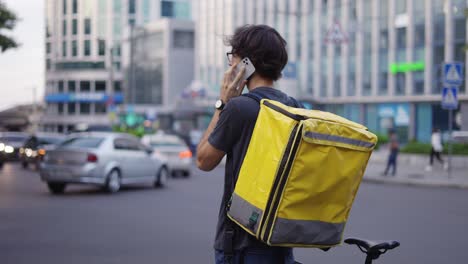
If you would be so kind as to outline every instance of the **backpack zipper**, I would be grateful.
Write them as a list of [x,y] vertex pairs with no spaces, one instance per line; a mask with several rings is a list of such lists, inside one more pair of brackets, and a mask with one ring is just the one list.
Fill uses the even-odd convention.
[[296,154],[301,138],[302,125],[296,124],[291,133],[286,148],[285,152],[283,155],[277,174],[276,174],[274,183],[271,189],[269,198],[267,204],[266,210],[259,227],[260,232],[259,235],[259,239],[263,238],[263,241],[266,242],[268,237],[268,233],[265,231],[272,228],[272,226],[275,214],[274,213],[277,209],[281,198],[281,194],[283,190],[290,170],[291,170],[293,158]]

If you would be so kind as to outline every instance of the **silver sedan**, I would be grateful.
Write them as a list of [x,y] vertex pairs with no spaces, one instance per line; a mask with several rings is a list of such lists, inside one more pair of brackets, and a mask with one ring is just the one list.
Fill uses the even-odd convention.
[[142,138],[142,142],[147,145],[152,147],[155,153],[154,157],[163,156],[167,161],[169,169],[172,175],[182,175],[186,177],[190,176],[191,172],[192,157],[192,153],[189,148],[182,139],[175,135],[166,134],[162,133],[151,135],[147,135]]
[[120,133],[98,132],[92,132],[90,133],[83,133],[73,134],[55,149],[48,152],[45,156],[40,168],[40,173],[42,181],[46,182],[50,191],[55,194],[59,193],[63,193],[67,184],[92,184],[105,187],[106,190],[113,193],[118,191],[122,185],[130,184],[151,182],[156,187],[164,186],[167,182],[169,171],[165,161],[153,158],[151,149],[141,143],[136,137],[129,135]]

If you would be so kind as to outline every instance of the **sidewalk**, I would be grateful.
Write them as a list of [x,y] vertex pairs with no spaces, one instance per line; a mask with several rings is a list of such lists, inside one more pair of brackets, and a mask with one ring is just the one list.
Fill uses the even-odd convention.
[[[371,182],[410,185],[436,187],[442,187],[461,188],[468,189],[468,170],[465,166],[461,166],[460,160],[461,161],[468,165],[468,157],[458,157],[451,171],[451,178],[448,177],[448,172],[443,169],[441,164],[434,160],[434,165],[431,172],[426,171],[425,168],[429,161],[429,157],[426,156],[399,154],[397,164],[397,170],[395,178],[389,175],[385,176],[381,176],[386,166],[387,156],[388,154],[386,150],[381,150],[373,153],[367,167],[364,177],[364,181]],[[446,160],[447,160],[447,157],[442,157]]]

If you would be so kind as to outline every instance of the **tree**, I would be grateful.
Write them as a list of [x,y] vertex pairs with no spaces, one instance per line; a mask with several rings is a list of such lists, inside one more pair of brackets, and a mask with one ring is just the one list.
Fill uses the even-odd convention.
[[0,1],[0,48],[1,52],[4,52],[9,49],[16,48],[20,45],[11,37],[7,36],[3,34],[2,30],[13,30],[16,25],[16,23],[18,19],[16,15],[13,11],[10,11],[4,3]]

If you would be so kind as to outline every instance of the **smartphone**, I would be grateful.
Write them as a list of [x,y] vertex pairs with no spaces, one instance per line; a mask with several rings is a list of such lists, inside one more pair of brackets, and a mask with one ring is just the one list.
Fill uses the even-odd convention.
[[239,72],[243,66],[245,67],[245,71],[244,75],[243,80],[247,80],[252,76],[255,71],[255,68],[253,64],[250,60],[250,59],[246,57],[241,60],[241,62],[237,65],[236,70],[236,72]]

